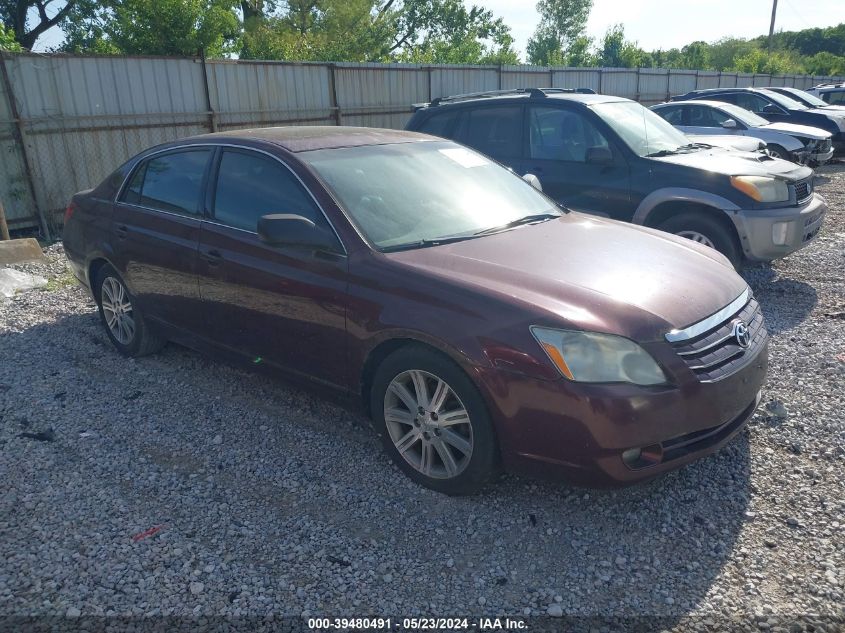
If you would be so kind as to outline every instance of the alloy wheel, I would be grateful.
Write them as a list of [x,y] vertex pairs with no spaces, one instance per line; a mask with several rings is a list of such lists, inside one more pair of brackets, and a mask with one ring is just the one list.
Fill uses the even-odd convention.
[[132,306],[128,293],[122,283],[114,277],[106,277],[101,286],[101,304],[106,323],[111,333],[118,342],[123,345],[129,345],[135,334],[135,324]]
[[676,235],[686,238],[711,248],[715,248],[714,242],[707,236],[699,232],[691,230],[685,230],[676,233]]
[[454,478],[464,471],[469,464],[473,448],[473,434],[469,414],[457,394],[445,381],[430,373],[420,370],[408,370],[399,374],[389,383],[384,399],[384,418],[390,438],[398,452],[412,467],[425,476],[440,479]]

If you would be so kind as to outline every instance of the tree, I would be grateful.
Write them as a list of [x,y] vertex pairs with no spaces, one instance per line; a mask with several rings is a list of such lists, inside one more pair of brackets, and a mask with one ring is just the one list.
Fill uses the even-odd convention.
[[508,27],[490,11],[476,6],[468,6],[461,0],[288,0],[279,10],[245,25],[241,58],[290,59],[335,61],[414,61],[426,63],[518,63],[518,58],[512,47],[513,41]]
[[[539,0],[536,6],[540,17],[540,21],[534,34],[528,41],[527,48],[529,63],[539,65],[557,65],[563,63],[570,49],[579,37],[583,36],[592,6],[592,0]],[[584,53],[583,40],[579,49],[579,55]]]
[[597,62],[600,67],[638,67],[650,65],[652,59],[650,55],[638,47],[636,43],[625,39],[624,28],[620,23],[608,29],[603,39],[597,55]]
[[33,48],[39,36],[49,29],[61,23],[74,8],[76,0],[0,0],[0,19],[7,30],[13,31],[16,41],[24,48],[29,49]]
[[15,38],[14,34],[11,30],[7,30],[2,22],[0,22],[0,51],[11,51],[18,52],[22,50],[22,48]]
[[240,23],[235,11],[235,0],[112,0],[101,3],[90,0],[82,0],[75,11],[68,16],[64,24],[67,39],[62,49],[74,52],[191,56],[204,49],[210,56],[219,56],[233,50],[240,37]]

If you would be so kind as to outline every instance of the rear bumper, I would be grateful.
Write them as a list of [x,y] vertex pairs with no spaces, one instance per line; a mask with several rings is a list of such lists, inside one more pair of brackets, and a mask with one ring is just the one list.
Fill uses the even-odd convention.
[[[719,381],[706,383],[691,378],[679,386],[656,388],[637,387],[633,385],[579,385],[564,380],[551,382],[519,376],[487,376],[486,383],[505,468],[509,471],[563,478],[575,484],[597,487],[622,486],[649,479],[687,464],[718,450],[738,434],[756,410],[767,371],[768,346],[765,342],[744,368]],[[622,455],[638,448],[658,458],[633,464]]]
[[826,201],[819,195],[814,193],[809,201],[800,206],[760,210],[742,210],[731,216],[736,224],[746,258],[753,261],[768,261],[783,257],[804,247],[814,240],[820,231],[827,211]]

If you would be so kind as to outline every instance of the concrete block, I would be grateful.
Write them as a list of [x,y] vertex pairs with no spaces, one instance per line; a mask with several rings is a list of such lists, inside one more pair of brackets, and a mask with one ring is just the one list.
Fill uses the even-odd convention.
[[0,265],[14,264],[31,261],[41,261],[45,260],[43,252],[37,240],[33,238],[25,238],[4,241],[0,241]]

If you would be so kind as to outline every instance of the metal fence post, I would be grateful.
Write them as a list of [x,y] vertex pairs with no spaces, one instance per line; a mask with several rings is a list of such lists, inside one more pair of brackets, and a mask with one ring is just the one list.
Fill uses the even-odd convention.
[[210,90],[207,69],[205,50],[201,48],[200,52],[201,56],[201,68],[203,76],[203,84],[207,110],[209,113],[209,126],[211,132],[218,132],[217,118],[217,114],[212,105],[210,94]]
[[51,241],[52,237],[47,219],[37,200],[32,167],[26,143],[25,125],[20,116],[6,64],[6,54],[0,51],[0,67],[11,114],[15,122],[17,140],[24,166],[25,176],[32,201],[34,207],[46,241]]
[[335,121],[335,125],[340,126],[342,125],[340,108],[337,95],[336,76],[336,65],[332,63],[333,64],[328,64],[329,76],[329,81],[330,101],[334,116]]

